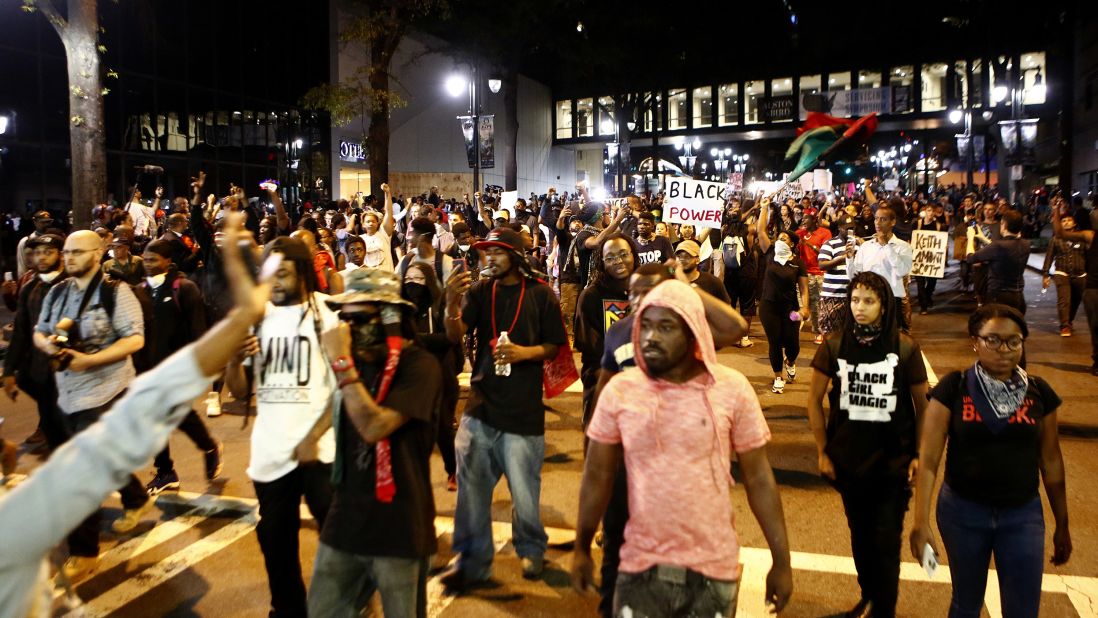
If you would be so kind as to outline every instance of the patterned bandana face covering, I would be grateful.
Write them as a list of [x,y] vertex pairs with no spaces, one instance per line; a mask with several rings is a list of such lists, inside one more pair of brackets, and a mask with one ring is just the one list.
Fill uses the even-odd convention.
[[991,377],[978,361],[975,366],[975,371],[982,394],[987,400],[997,416],[1001,419],[1007,419],[1021,406],[1028,388],[1028,374],[1020,367],[1015,368],[1010,378],[1004,382]]

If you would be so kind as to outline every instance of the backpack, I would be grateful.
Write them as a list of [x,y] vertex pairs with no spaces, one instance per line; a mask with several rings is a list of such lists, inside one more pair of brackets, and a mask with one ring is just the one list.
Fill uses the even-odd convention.
[[722,242],[721,249],[725,271],[737,270],[742,267],[742,257],[745,251],[742,239],[738,236],[726,236]]

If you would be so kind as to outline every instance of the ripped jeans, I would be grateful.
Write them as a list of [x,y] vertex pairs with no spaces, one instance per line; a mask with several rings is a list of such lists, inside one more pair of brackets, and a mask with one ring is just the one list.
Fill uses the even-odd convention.
[[668,616],[696,616],[733,618],[736,614],[739,586],[739,581],[727,581],[708,578],[697,572],[680,567],[659,565],[639,573],[619,572],[614,596],[613,616],[620,618],[652,618]]

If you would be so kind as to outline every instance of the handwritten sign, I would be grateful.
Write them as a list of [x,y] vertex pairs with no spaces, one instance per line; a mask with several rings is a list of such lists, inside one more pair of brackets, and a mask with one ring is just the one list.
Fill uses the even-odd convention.
[[916,276],[940,278],[944,277],[948,239],[948,233],[943,231],[913,230],[912,235],[913,263],[910,275]]
[[692,225],[696,227],[720,228],[725,201],[727,197],[727,185],[722,183],[701,181],[684,178],[669,178],[666,183],[665,192],[664,213],[666,222]]

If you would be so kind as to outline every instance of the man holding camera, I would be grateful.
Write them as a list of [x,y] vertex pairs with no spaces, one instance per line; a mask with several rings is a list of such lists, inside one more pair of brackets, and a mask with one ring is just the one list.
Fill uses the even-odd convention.
[[337,421],[336,481],[331,506],[320,535],[308,605],[310,616],[356,615],[373,590],[379,591],[385,616],[399,618],[425,615],[428,560],[438,549],[434,525],[435,509],[430,478],[430,458],[435,442],[438,403],[441,392],[441,369],[435,357],[416,342],[411,303],[401,297],[401,282],[395,273],[373,269],[358,269],[349,276],[345,293],[329,298],[327,304],[339,309],[340,323],[322,334],[322,344],[339,382],[341,408],[321,417],[294,452],[298,461],[315,459],[316,441]]
[[[63,414],[64,424],[69,440],[92,424],[122,396],[136,373],[130,357],[144,346],[144,325],[140,305],[128,285],[105,283],[100,269],[101,241],[95,232],[82,230],[73,233],[66,239],[62,253],[65,269],[69,278],[53,286],[45,297],[34,335],[35,346],[51,358],[55,371],[59,408]],[[72,579],[94,572],[98,554],[99,516],[97,512],[87,518],[69,537],[70,557],[64,566],[65,573]],[[124,514],[111,525],[115,532],[129,532],[152,504],[141,483],[131,474],[121,490]]]

